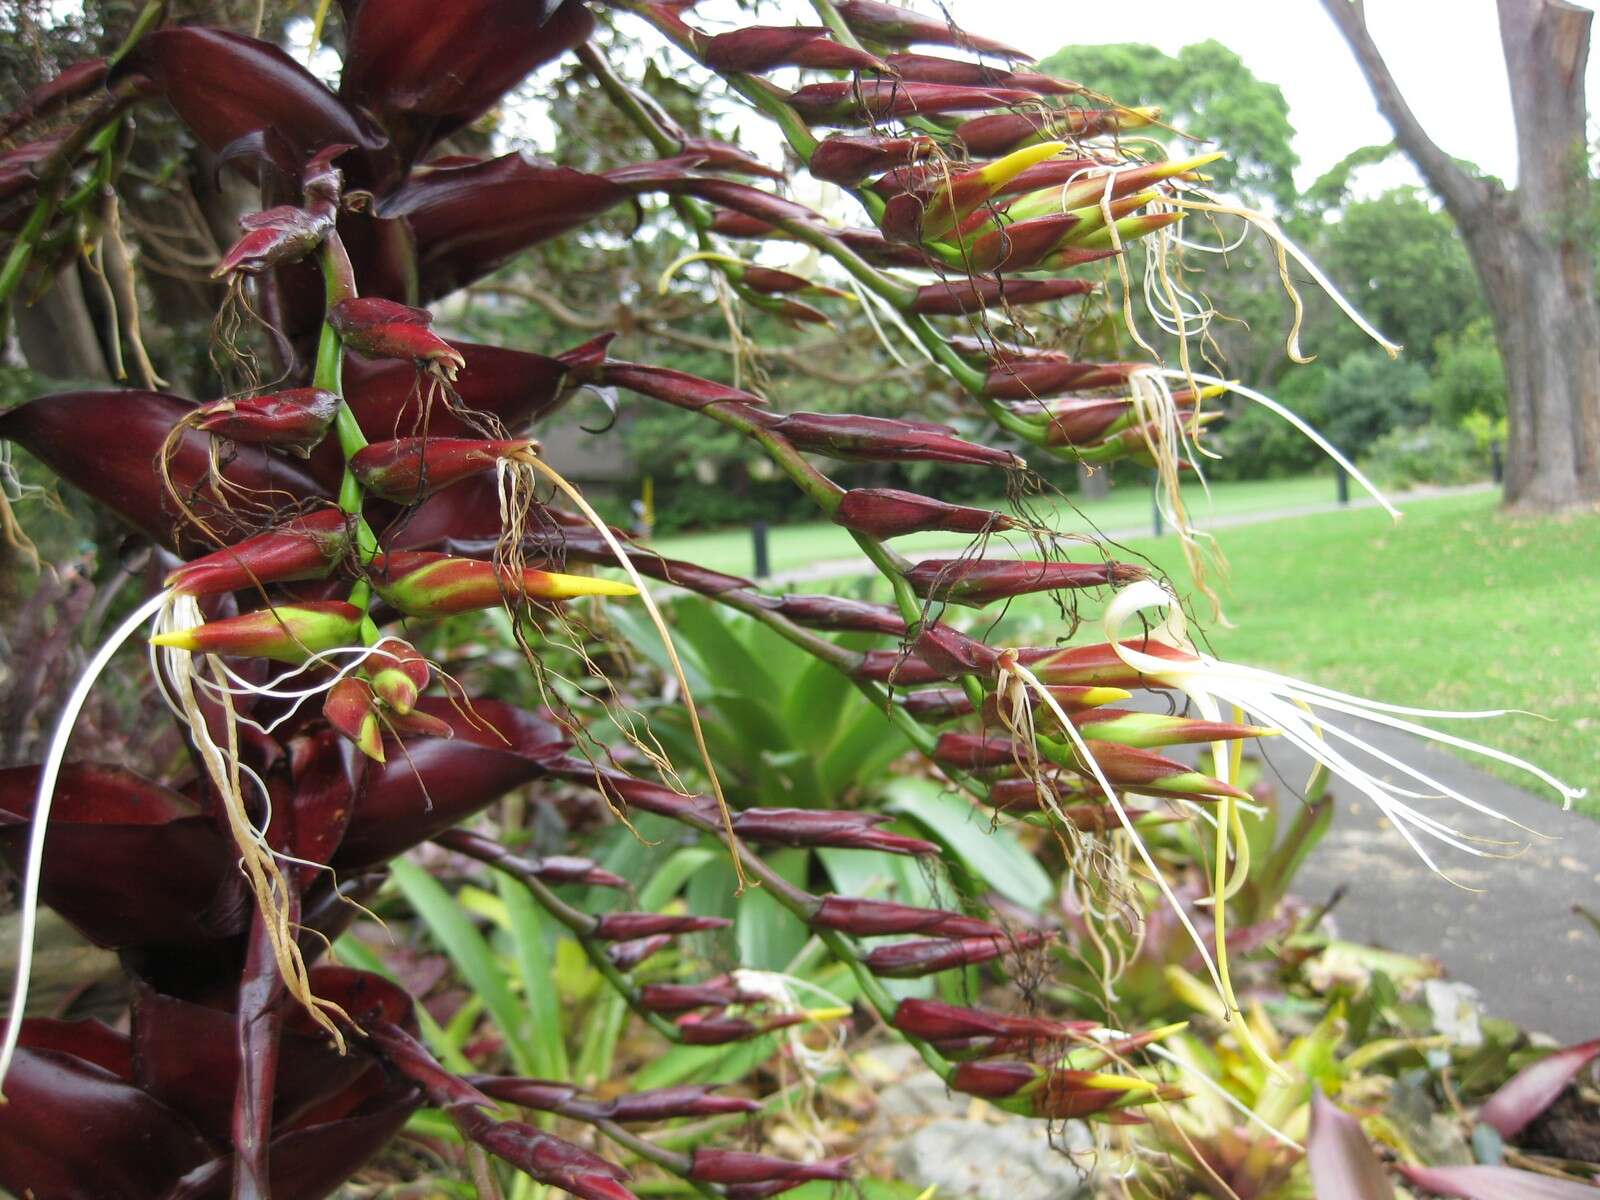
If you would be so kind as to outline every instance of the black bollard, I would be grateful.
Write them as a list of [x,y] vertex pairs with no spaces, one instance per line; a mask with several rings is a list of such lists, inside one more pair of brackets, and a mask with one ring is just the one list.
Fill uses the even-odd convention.
[[1164,524],[1162,511],[1160,503],[1159,478],[1153,471],[1151,476],[1152,518],[1153,535],[1158,538],[1164,535]]
[[768,535],[768,523],[763,520],[757,520],[752,523],[751,529],[753,549],[753,574],[756,579],[764,579],[770,575]]
[[1349,475],[1342,465],[1335,462],[1337,503],[1341,506],[1346,506],[1350,503],[1349,482]]
[[1491,454],[1491,474],[1493,482],[1497,484],[1504,483],[1504,466],[1502,445],[1498,440],[1491,444],[1490,450]]

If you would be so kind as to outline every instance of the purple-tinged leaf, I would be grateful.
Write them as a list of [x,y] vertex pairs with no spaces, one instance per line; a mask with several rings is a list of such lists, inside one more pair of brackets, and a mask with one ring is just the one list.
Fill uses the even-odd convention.
[[[1593,1200],[1598,1190],[1595,1185],[1573,1178],[1565,1179],[1504,1166],[1459,1166],[1432,1168],[1398,1164],[1396,1168],[1409,1184],[1436,1195],[1467,1200]],[[1357,1200],[1364,1200],[1364,1194],[1347,1193]],[[1324,1200],[1320,1187],[1317,1200]],[[1336,1194],[1328,1193],[1329,1200]],[[1336,1193],[1342,1198],[1346,1193]]]
[[1478,1120],[1493,1127],[1503,1138],[1513,1138],[1542,1113],[1567,1089],[1600,1054],[1600,1038],[1584,1043],[1559,1049],[1521,1070],[1497,1090],[1478,1110]]
[[1394,1200],[1393,1188],[1358,1122],[1328,1099],[1320,1089],[1314,1089],[1307,1157],[1316,1200]]

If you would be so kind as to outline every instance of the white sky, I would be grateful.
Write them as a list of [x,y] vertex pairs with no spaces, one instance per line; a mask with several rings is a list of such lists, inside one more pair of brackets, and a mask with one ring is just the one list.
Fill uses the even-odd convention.
[[[946,0],[957,24],[1037,53],[1051,53],[1062,45],[1143,41],[1171,54],[1189,44],[1213,37],[1236,52],[1257,77],[1281,86],[1288,104],[1301,166],[1295,178],[1303,187],[1355,148],[1390,141],[1390,132],[1347,48],[1317,0],[962,0]],[[1404,94],[1433,139],[1449,152],[1511,182],[1515,177],[1515,138],[1493,0],[1366,0],[1368,23]],[[1417,181],[1409,166],[1398,162],[1362,174],[1361,191]],[[1600,55],[1591,54],[1587,79],[1591,110],[1600,98]]]

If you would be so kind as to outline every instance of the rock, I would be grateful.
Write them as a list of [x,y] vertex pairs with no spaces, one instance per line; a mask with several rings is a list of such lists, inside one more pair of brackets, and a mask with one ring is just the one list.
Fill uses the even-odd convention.
[[945,1117],[931,1121],[900,1142],[893,1155],[898,1177],[919,1187],[936,1186],[939,1200],[1068,1200],[1089,1194],[1088,1171],[1064,1151],[1088,1151],[1093,1141],[1083,1124],[1075,1122],[1050,1130],[1041,1122],[1019,1119],[998,1124]]

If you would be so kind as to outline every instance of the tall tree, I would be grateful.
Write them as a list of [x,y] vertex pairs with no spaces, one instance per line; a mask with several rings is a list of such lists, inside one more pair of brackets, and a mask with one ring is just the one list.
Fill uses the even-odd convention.
[[1518,181],[1514,190],[1465,170],[1430,138],[1404,99],[1367,26],[1362,0],[1321,0],[1348,43],[1401,147],[1457,222],[1483,287],[1507,375],[1509,430],[1505,498],[1509,507],[1534,511],[1563,509],[1600,498],[1600,307],[1596,303],[1594,257],[1588,236],[1590,208],[1584,82],[1593,12],[1563,0],[1496,0],[1518,141]]

